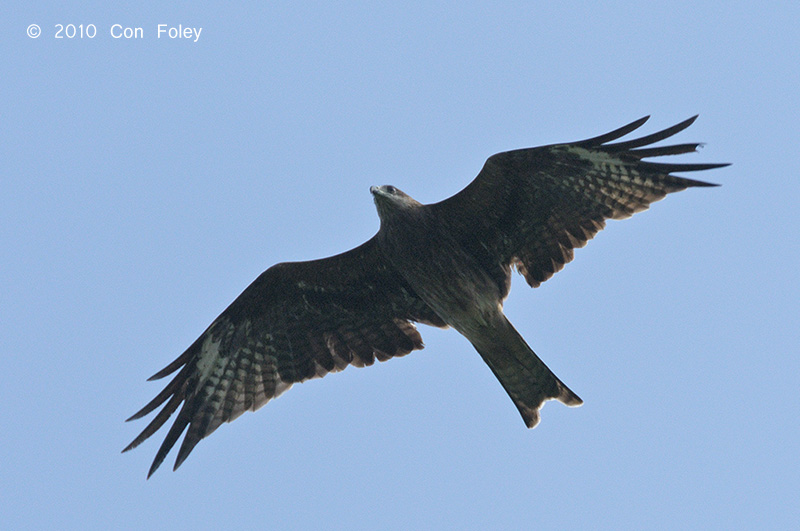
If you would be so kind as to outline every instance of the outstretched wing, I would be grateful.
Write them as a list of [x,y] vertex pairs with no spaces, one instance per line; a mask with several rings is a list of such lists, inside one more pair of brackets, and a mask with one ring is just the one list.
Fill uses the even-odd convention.
[[423,348],[421,337],[412,322],[421,322],[438,326],[446,326],[416,295],[403,279],[382,261],[373,239],[346,253],[315,261],[277,264],[258,277],[208,328],[182,355],[150,379],[158,379],[179,371],[161,393],[128,420],[139,419],[165,404],[145,429],[123,452],[135,448],[165,424],[173,412],[181,408],[151,466],[148,477],[157,469],[182,433],[188,428],[176,460],[175,469],[183,462],[197,443],[219,427],[249,410],[254,411],[296,383],[341,370],[348,365],[365,366]]
[[671,175],[672,172],[688,172],[722,167],[728,164],[676,164],[645,162],[645,158],[694,152],[700,144],[695,143],[658,147],[645,147],[678,133],[695,122],[696,116],[667,129],[629,142],[610,143],[640,127],[650,117],[645,117],[605,135],[577,142],[503,152],[490,157],[475,180],[459,193],[430,207],[437,210],[437,219],[449,224],[464,246],[482,261],[489,271],[498,271],[498,283],[503,283],[503,270],[510,265],[516,266],[532,287],[537,287],[573,259],[573,248],[582,247],[604,227],[606,219],[623,219],[643,210],[669,193],[695,186],[717,186],[712,184]]

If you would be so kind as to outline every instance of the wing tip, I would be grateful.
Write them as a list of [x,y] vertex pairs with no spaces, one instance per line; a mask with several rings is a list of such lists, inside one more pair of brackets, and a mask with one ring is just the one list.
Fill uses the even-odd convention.
[[135,448],[136,446],[132,442],[128,444],[120,453],[125,453]]
[[[732,163],[700,163],[696,164],[690,163],[679,163],[675,164],[656,162],[639,162],[640,167],[648,168],[665,174],[671,174],[677,172],[689,172],[710,170],[730,166]],[[703,183],[703,181],[693,181],[697,183]]]
[[150,478],[160,466],[164,459],[163,457],[160,459],[156,458],[151,465],[150,469],[148,471],[146,479],[149,480]]
[[579,146],[598,146],[620,138],[639,128],[650,119],[651,115],[646,115],[628,124],[607,133],[587,139],[572,143]]
[[652,134],[633,140],[610,145],[605,145],[611,142],[629,134],[643,125],[650,119],[651,115],[647,115],[608,133],[573,143],[576,145],[584,147],[591,146],[598,147],[604,144],[606,149],[621,150],[648,144],[656,142],[677,134],[692,125],[698,118],[700,114],[695,114],[677,124]]
[[697,113],[679,124],[677,125],[681,125],[685,123],[687,127],[693,124],[699,117],[699,113]]

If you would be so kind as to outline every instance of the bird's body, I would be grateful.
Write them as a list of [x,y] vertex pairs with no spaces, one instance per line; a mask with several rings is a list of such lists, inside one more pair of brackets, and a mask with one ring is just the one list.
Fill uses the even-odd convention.
[[162,392],[131,419],[139,418],[165,404],[148,426],[125,450],[132,449],[158,430],[176,410],[180,409],[150,469],[152,474],[187,427],[176,462],[176,469],[201,439],[247,410],[254,410],[298,382],[341,370],[348,365],[365,366],[424,347],[414,322],[455,329],[472,343],[514,402],[528,427],[537,425],[542,402],[553,398],[573,407],[583,402],[541,361],[503,314],[502,307],[510,288],[512,267],[517,269],[534,288],[572,260],[574,248],[581,247],[603,227],[606,219],[626,218],[669,193],[693,186],[712,186],[702,182],[674,176],[670,172],[712,169],[721,164],[666,164],[643,162],[642,158],[694,152],[698,144],[642,148],[687,128],[695,118],[637,140],[608,144],[640,126],[646,118],[602,136],[582,141],[500,153],[489,158],[477,178],[461,192],[439,203],[424,206],[391,185],[371,188],[382,224],[375,237],[347,253],[320,260],[277,264],[260,275],[179,358],[155,375],[152,380],[179,371]]
[[454,237],[456,233],[446,219],[441,219],[435,214],[436,206],[420,204],[392,186],[372,187],[381,221],[378,243],[381,252],[421,298],[444,322],[467,338],[481,355],[511,397],[529,428],[535,426],[539,420],[538,410],[545,399],[557,398],[568,405],[579,405],[583,402],[559,380],[529,347],[503,314],[502,305],[509,292],[511,280],[511,268],[498,263],[487,266],[489,256],[476,256]]

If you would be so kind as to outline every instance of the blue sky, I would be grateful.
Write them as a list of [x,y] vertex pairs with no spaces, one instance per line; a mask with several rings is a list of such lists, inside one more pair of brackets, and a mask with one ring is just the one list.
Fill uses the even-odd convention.
[[[389,7],[368,3],[276,2],[200,7],[190,2],[129,4],[35,2],[2,10],[0,108],[0,322],[3,436],[0,440],[0,513],[8,528],[229,528],[449,529],[791,528],[800,520],[798,306],[800,247],[797,236],[800,52],[797,5],[735,2],[642,3],[406,2]],[[701,118],[676,140],[707,142],[700,154],[683,156],[685,162],[733,162],[731,167],[702,175],[723,187],[682,191],[629,220],[611,223],[565,270],[534,291],[517,276],[505,313],[550,367],[586,401],[579,409],[548,403],[536,430],[526,430],[508,397],[467,341],[454,332],[420,327],[427,348],[406,357],[299,385],[257,412],[247,414],[203,441],[176,474],[166,465],[147,482],[144,478],[163,433],[124,456],[118,453],[146,424],[122,422],[162,389],[144,380],[179,355],[260,272],[276,262],[323,257],[354,247],[379,228],[368,186],[391,182],[424,203],[440,200],[466,186],[493,152],[596,136],[649,113],[648,133],[698,113]],[[95,38],[55,39],[56,24],[95,24]],[[157,38],[157,24],[202,28],[199,40]],[[142,40],[112,39],[111,25],[143,28]],[[25,35],[33,22],[42,27],[39,39]]]

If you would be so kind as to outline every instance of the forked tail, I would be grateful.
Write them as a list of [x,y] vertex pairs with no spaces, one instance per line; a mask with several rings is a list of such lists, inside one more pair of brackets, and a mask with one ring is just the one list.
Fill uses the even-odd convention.
[[560,380],[554,374],[533,351],[507,319],[503,316],[501,325],[492,328],[490,332],[471,342],[494,373],[518,409],[528,428],[534,428],[540,420],[539,410],[545,401],[555,399],[569,406],[579,406],[584,402]]

